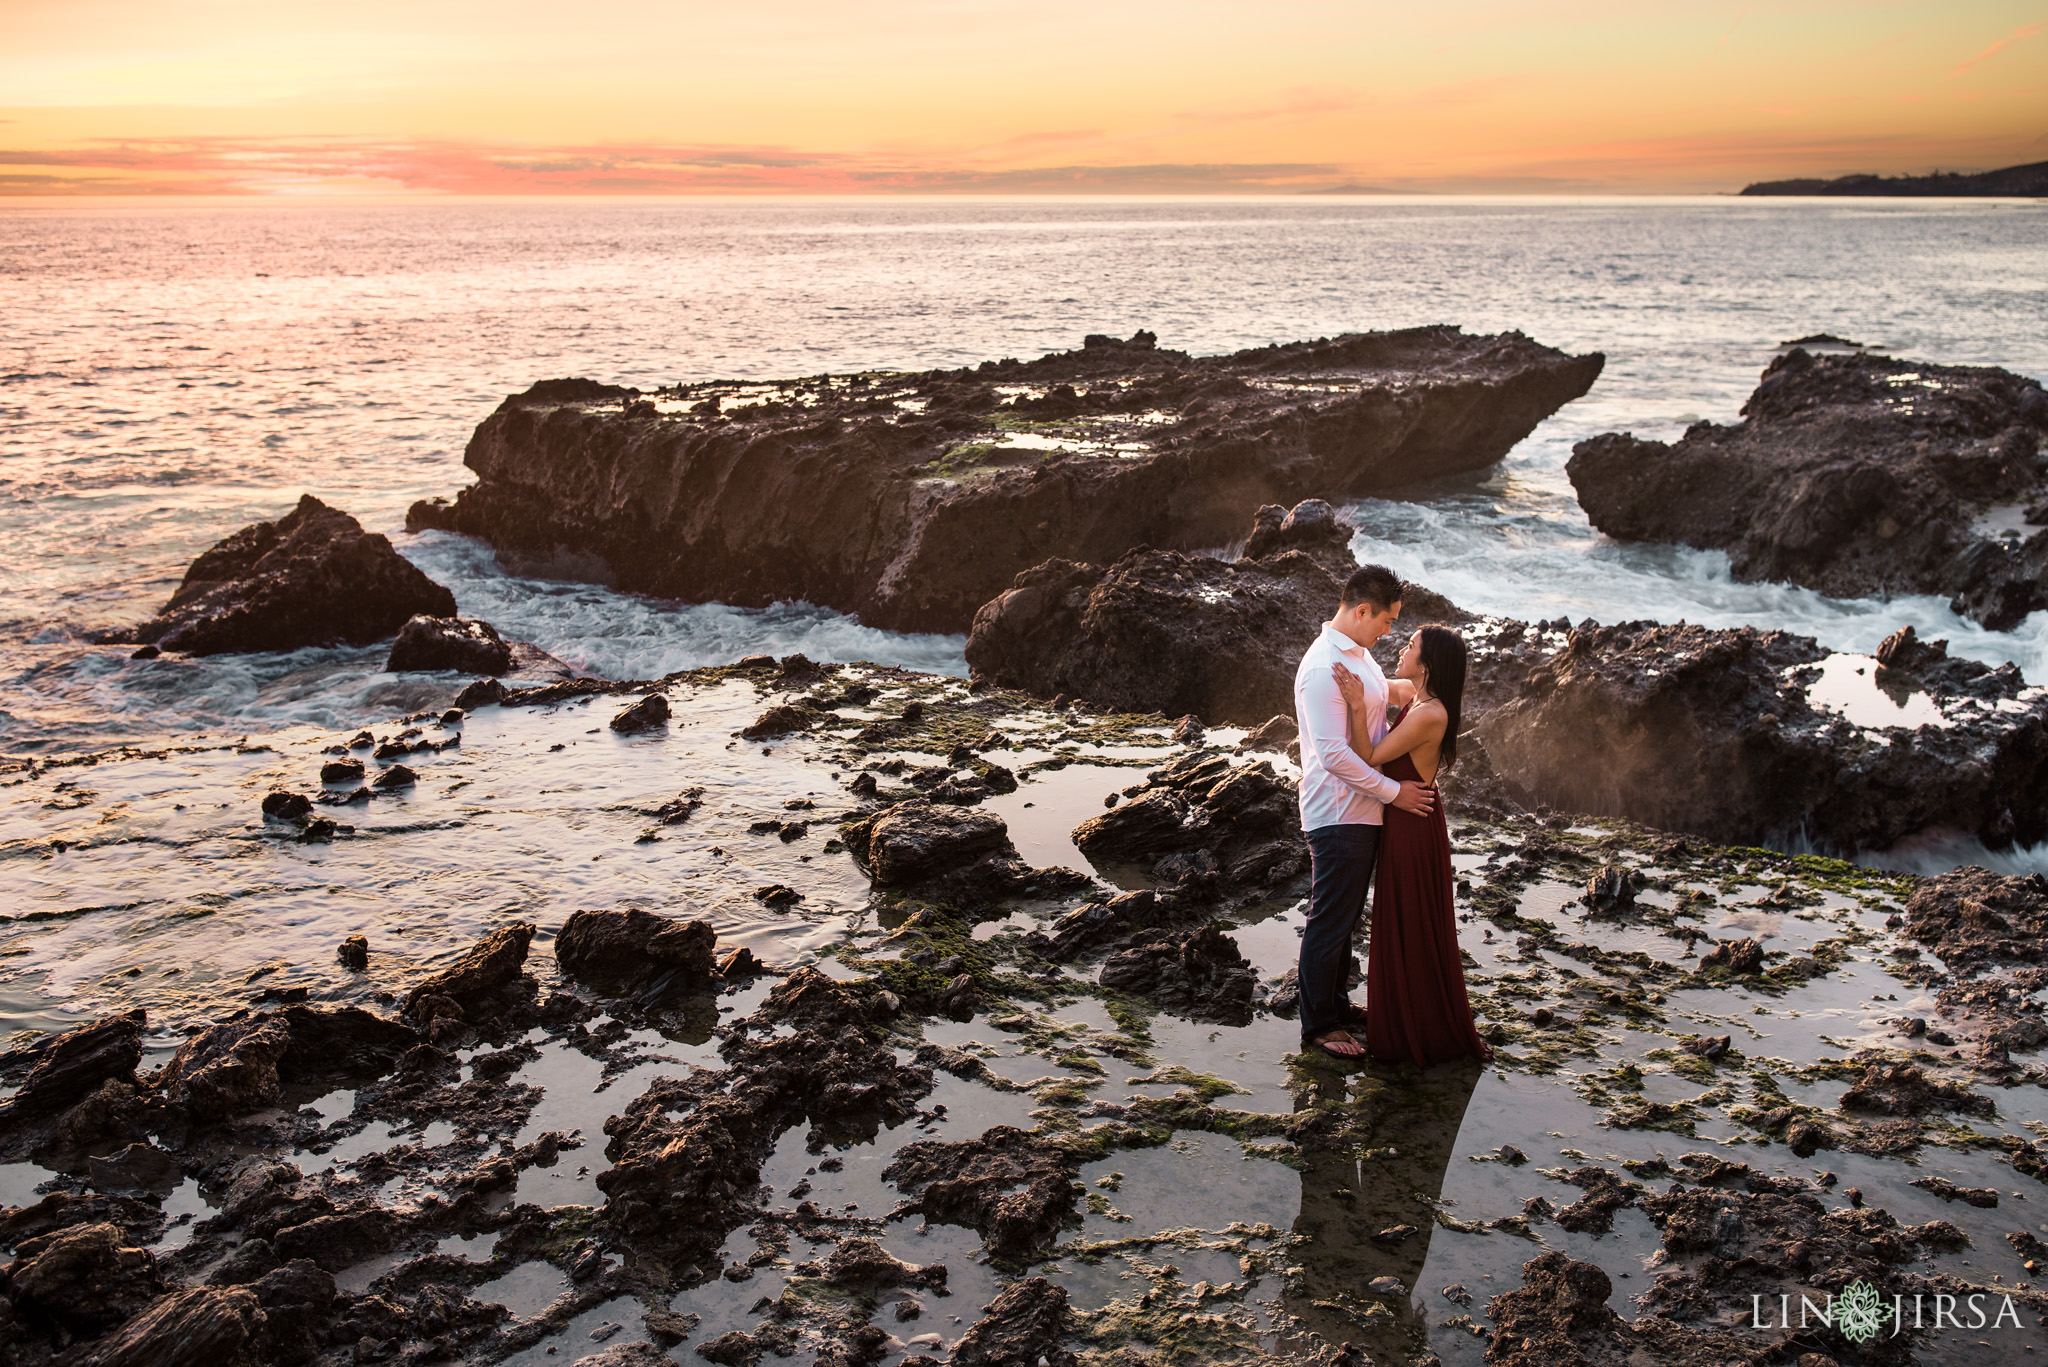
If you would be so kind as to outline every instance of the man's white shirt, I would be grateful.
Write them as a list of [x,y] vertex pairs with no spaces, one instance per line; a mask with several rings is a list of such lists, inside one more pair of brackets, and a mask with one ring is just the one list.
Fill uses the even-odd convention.
[[1384,806],[1399,796],[1400,784],[1366,764],[1350,746],[1350,716],[1335,679],[1334,666],[1340,662],[1362,681],[1365,690],[1368,748],[1385,736],[1388,687],[1382,671],[1367,650],[1326,623],[1299,663],[1294,690],[1301,755],[1300,811],[1304,831],[1337,824],[1384,824]]

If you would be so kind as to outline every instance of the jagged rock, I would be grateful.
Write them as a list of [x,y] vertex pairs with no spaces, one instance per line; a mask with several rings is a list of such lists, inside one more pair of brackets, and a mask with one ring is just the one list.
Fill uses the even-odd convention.
[[743,738],[756,739],[778,736],[809,729],[816,719],[815,714],[804,707],[786,703],[772,706],[740,733]]
[[[1795,829],[1824,844],[1847,849],[1883,849],[1932,826],[1967,830],[1994,847],[2048,840],[2048,805],[2015,797],[2048,789],[2048,691],[2025,688],[2016,670],[1956,661],[1921,696],[1944,714],[1944,726],[1859,725],[1811,699],[1828,652],[1811,639],[1782,633],[1634,622],[1608,627],[1582,624],[1556,653],[1522,666],[1523,681],[1512,698],[1477,716],[1476,728],[1492,765],[1517,801],[1572,812],[1617,816],[1730,844],[1755,844]],[[1511,660],[1489,642],[1485,668],[1499,676]]]
[[483,706],[502,704],[508,694],[505,686],[495,678],[475,680],[464,687],[456,697],[453,706],[466,712],[471,712]]
[[289,1028],[281,1019],[263,1016],[219,1024],[190,1039],[176,1051],[164,1067],[162,1087],[166,1100],[183,1108],[194,1121],[205,1123],[244,1114],[277,1103],[281,1092],[278,1063],[291,1043]]
[[1194,1018],[1233,1021],[1248,1020],[1257,979],[1255,970],[1243,957],[1234,940],[1212,924],[1177,934],[1159,930],[1140,931],[1105,962],[1098,977],[1102,986],[1142,996],[1170,1010]]
[[1053,1367],[1070,1367],[1076,1357],[1061,1345],[1069,1313],[1067,1290],[1041,1277],[1029,1277],[1007,1285],[960,1340],[951,1357],[955,1367],[1034,1367],[1041,1362]]
[[1919,882],[1907,904],[1905,932],[1935,951],[1951,969],[1970,973],[1990,966],[2048,963],[2048,878],[2038,873],[2020,877],[2002,876],[1971,865]]
[[[616,1345],[576,1359],[572,1367],[673,1367],[672,1360],[651,1344],[642,1341]],[[713,1357],[712,1361],[723,1361]]]
[[1611,1309],[1612,1284],[1606,1273],[1594,1264],[1575,1261],[1560,1251],[1548,1251],[1524,1265],[1522,1286],[1492,1299],[1487,1310],[1495,1325],[1485,1356],[1488,1367],[1626,1367],[1649,1363],[1694,1367],[1751,1360],[1756,1340],[1740,1331],[1717,1325],[1693,1326],[1658,1316],[1647,1316],[1630,1325]]
[[1980,514],[1995,506],[2024,507],[2048,494],[2048,464],[2040,453],[2041,434],[2048,429],[2048,399],[2035,381],[1996,368],[1934,365],[1869,354],[1814,354],[1797,347],[1773,361],[1734,427],[1697,423],[1673,446],[1612,433],[1578,443],[1566,468],[1593,525],[1616,539],[1668,541],[1727,551],[1737,579],[1794,582],[1840,598],[1937,593],[1992,630],[2011,630],[2029,613],[2048,606],[2048,532],[2022,537],[1978,530]]
[[1919,1067],[1908,1062],[1874,1065],[1839,1098],[1841,1109],[1892,1116],[1915,1116],[1931,1112],[1954,1111],[1983,1116],[1996,1115],[1995,1103],[1957,1083],[1931,1080]]
[[141,1038],[146,1025],[146,1011],[138,1008],[71,1029],[0,1059],[0,1063],[31,1065],[16,1093],[0,1103],[0,1137],[19,1126],[48,1118],[82,1102],[111,1080],[132,1085],[142,1054]]
[[759,1361],[765,1350],[760,1341],[746,1331],[735,1329],[697,1345],[696,1356],[725,1367],[751,1367]]
[[1328,566],[1341,581],[1357,564],[1348,546],[1357,530],[1323,499],[1306,499],[1290,510],[1276,505],[1264,505],[1255,513],[1253,528],[1241,555],[1245,560],[1257,560],[1295,549]]
[[[796,599],[842,609],[881,629],[958,632],[1017,572],[1056,556],[1107,562],[1131,546],[1212,547],[1242,534],[1243,509],[1258,503],[1366,495],[1492,464],[1560,405],[1587,392],[1603,358],[1564,356],[1516,334],[1471,338],[1451,327],[1341,337],[1200,359],[1154,346],[1148,333],[1130,342],[960,371],[785,384],[782,399],[725,412],[670,413],[540,387],[509,399],[477,429],[464,458],[480,478],[454,501],[414,504],[408,527],[443,527],[487,539],[510,564],[574,553],[601,558],[616,587],[675,599],[755,606]],[[1054,461],[1002,442],[999,420],[1055,421],[1085,440]],[[1092,453],[1105,437],[1123,449]]]
[[1107,944],[1131,931],[1156,928],[1167,913],[1167,904],[1151,889],[1142,889],[1119,894],[1105,901],[1089,903],[1063,916],[1055,923],[1049,951],[1046,956],[1056,962],[1063,962]]
[[715,978],[715,931],[706,920],[680,921],[637,909],[574,912],[555,938],[555,957],[567,975],[597,985],[645,991],[658,987],[683,992],[708,988]]
[[357,934],[346,937],[337,949],[337,959],[347,969],[357,972],[366,971],[368,967],[369,949],[366,937]]
[[489,1014],[495,994],[523,977],[523,968],[535,926],[523,920],[498,928],[465,950],[453,965],[416,985],[406,998],[404,1013],[414,1017],[418,1005],[429,996],[444,996],[456,1003],[471,1021]]
[[666,724],[671,717],[671,708],[665,694],[651,693],[624,709],[610,720],[610,729],[621,734],[631,734],[658,728]]
[[395,764],[381,773],[373,782],[371,786],[379,790],[390,791],[416,786],[418,779],[417,773],[405,764]]
[[398,554],[383,535],[366,533],[355,519],[307,494],[287,517],[246,527],[199,556],[188,569],[179,588],[158,615],[134,631],[131,639],[190,654],[291,650],[313,645],[364,645],[393,635],[414,615],[454,616],[454,596]]
[[322,784],[343,783],[358,783],[365,777],[365,767],[361,759],[346,758],[324,762],[319,773]]
[[1071,833],[1075,843],[1093,862],[1157,867],[1164,856],[1205,856],[1214,866],[1169,865],[1161,872],[1187,896],[1238,898],[1273,895],[1298,883],[1308,872],[1307,846],[1300,829],[1294,785],[1277,774],[1266,760],[1239,766],[1223,753],[1194,752],[1148,774],[1132,798],[1082,823]]
[[[777,985],[754,1015],[734,1023],[720,1047],[739,1083],[729,1088],[721,1076],[663,1077],[604,1125],[610,1167],[595,1179],[608,1201],[607,1220],[639,1241],[672,1250],[672,1258],[709,1257],[730,1230],[758,1215],[751,1194],[777,1137],[786,1126],[805,1118],[828,1133],[904,1122],[915,1112],[914,1101],[933,1086],[930,1070],[900,1063],[881,1026],[869,1024],[870,999],[808,967],[800,967]],[[690,1210],[690,1220],[677,1221],[676,1210]]]
[[404,622],[385,664],[386,672],[421,671],[447,671],[494,676],[510,672],[513,667],[513,650],[491,623],[479,619],[417,615]]
[[1269,751],[1284,752],[1299,739],[1298,724],[1292,715],[1278,714],[1248,731],[1235,749],[1242,752]]
[[1733,975],[1753,976],[1763,971],[1763,950],[1759,942],[1748,936],[1733,941],[1721,942],[1700,958],[1699,966],[1702,970],[1717,967],[1723,968]]
[[409,1027],[354,1006],[330,1008],[289,1005],[278,1014],[289,1034],[288,1044],[276,1063],[280,1080],[286,1084],[320,1081],[338,1081],[380,1076],[392,1070],[407,1051],[419,1044],[417,1035]]
[[947,1280],[948,1270],[942,1263],[919,1267],[898,1259],[872,1238],[852,1238],[839,1244],[826,1261],[822,1276],[830,1284],[851,1289],[872,1291],[903,1287],[920,1287],[941,1285]]
[[101,1191],[128,1189],[167,1189],[176,1185],[183,1175],[175,1159],[146,1141],[129,1145],[109,1157],[91,1157],[88,1161],[93,1184]]
[[15,1248],[15,1259],[4,1269],[4,1284],[12,1301],[73,1327],[90,1331],[109,1327],[134,1314],[160,1290],[162,1284],[149,1251],[125,1245],[120,1229],[109,1222],[75,1226],[21,1241]]
[[263,1359],[258,1349],[266,1318],[255,1292],[246,1287],[192,1289],[167,1296],[125,1326],[95,1360],[95,1367],[256,1367]]
[[842,827],[845,844],[879,888],[918,888],[928,896],[967,902],[988,902],[1007,895],[1072,890],[1086,885],[1086,878],[1063,869],[1035,870],[1023,864],[1009,838],[1006,822],[995,815],[917,798],[898,803]]
[[919,1141],[906,1145],[884,1170],[883,1177],[913,1198],[928,1220],[975,1228],[993,1253],[1005,1257],[1022,1254],[1049,1242],[1075,1213],[1074,1161],[1055,1145],[1011,1127],[998,1124],[974,1140],[957,1143]]
[[279,1229],[272,1240],[278,1256],[286,1261],[304,1259],[329,1273],[348,1268],[392,1247],[397,1230],[396,1217],[389,1211],[374,1209],[352,1213],[325,1215]]
[[1586,881],[1585,900],[1587,905],[1596,912],[1608,913],[1621,910],[1633,905],[1635,898],[1635,887],[1628,870],[1619,866],[1609,865],[1601,868]]
[[302,794],[281,790],[274,790],[263,798],[262,810],[265,817],[289,821],[302,820],[311,814],[312,802]]

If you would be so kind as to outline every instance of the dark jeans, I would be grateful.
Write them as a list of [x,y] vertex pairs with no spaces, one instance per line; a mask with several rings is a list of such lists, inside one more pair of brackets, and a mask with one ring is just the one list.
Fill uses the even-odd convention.
[[1300,993],[1299,1016],[1304,1041],[1349,1024],[1346,986],[1352,961],[1352,942],[1374,872],[1382,828],[1376,825],[1342,824],[1316,828],[1306,833],[1312,860],[1312,884],[1298,972]]

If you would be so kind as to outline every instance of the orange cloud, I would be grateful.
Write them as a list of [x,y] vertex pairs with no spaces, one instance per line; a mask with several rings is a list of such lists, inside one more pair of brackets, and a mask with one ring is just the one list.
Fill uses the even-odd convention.
[[2048,29],[2048,21],[2037,21],[2019,27],[1953,67],[1948,74],[1950,79],[1955,79],[1995,55]]

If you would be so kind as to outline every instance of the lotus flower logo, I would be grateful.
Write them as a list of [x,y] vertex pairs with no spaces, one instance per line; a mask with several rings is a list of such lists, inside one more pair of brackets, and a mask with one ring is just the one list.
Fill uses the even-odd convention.
[[1876,1287],[1866,1281],[1858,1280],[1850,1285],[1834,1299],[1832,1309],[1835,1327],[1852,1342],[1862,1344],[1875,1337],[1887,1316],[1887,1309]]

